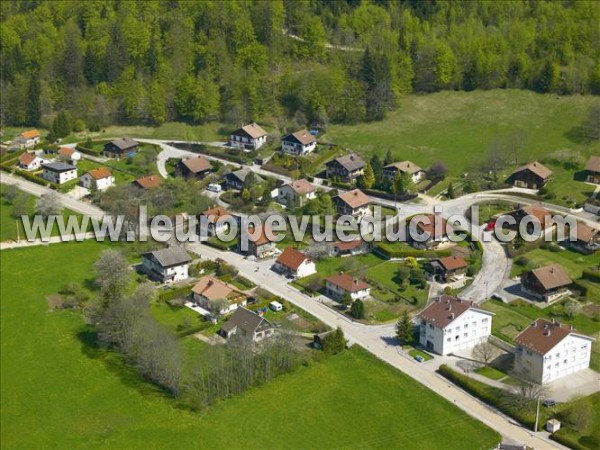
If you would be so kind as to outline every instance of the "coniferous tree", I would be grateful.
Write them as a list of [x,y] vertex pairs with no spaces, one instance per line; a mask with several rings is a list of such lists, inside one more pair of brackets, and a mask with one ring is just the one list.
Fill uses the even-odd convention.
[[397,322],[396,329],[396,334],[399,340],[404,344],[409,344],[414,340],[413,331],[413,326],[407,311],[405,309]]
[[26,111],[26,124],[33,126],[38,126],[42,116],[40,94],[41,96],[41,85],[39,75],[36,71],[31,76],[29,83]]

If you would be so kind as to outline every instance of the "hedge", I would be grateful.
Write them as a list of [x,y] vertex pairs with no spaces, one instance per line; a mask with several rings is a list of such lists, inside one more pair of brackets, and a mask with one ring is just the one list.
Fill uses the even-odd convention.
[[75,149],[81,153],[86,154],[93,156],[99,156],[102,152],[103,151],[98,151],[91,149],[89,149],[80,145],[77,145]]
[[375,250],[381,253],[389,259],[396,258],[405,258],[409,257],[422,258],[433,258],[440,257],[451,256],[452,253],[450,249],[432,251],[413,249],[401,249],[403,250],[388,249],[384,247],[380,244],[375,244]]
[[203,242],[204,244],[220,250],[225,250],[225,251],[230,249],[231,244],[226,243],[218,240],[213,240],[209,239]]
[[159,299],[166,302],[174,299],[180,297],[188,297],[191,291],[191,286],[183,286],[185,287],[171,288],[159,291]]
[[243,155],[235,155],[230,153],[224,152],[220,152],[211,150],[208,146],[201,144],[185,144],[169,142],[168,145],[172,146],[179,149],[191,151],[195,153],[203,154],[211,156],[229,161],[242,165],[249,163],[251,159],[249,156]]
[[600,283],[600,270],[589,269],[585,269],[586,270],[583,270],[582,276],[581,278],[589,280],[598,283]]
[[53,184],[46,180],[26,171],[18,169],[14,169],[14,173],[26,179],[27,180],[43,186],[51,186],[49,185]]
[[503,401],[502,397],[506,392],[502,389],[491,386],[471,378],[452,369],[447,364],[442,364],[438,370],[440,374],[467,392],[483,401],[485,403],[499,410],[519,422],[523,425],[533,430],[535,423],[535,417],[533,414],[529,415],[512,407],[507,406]]

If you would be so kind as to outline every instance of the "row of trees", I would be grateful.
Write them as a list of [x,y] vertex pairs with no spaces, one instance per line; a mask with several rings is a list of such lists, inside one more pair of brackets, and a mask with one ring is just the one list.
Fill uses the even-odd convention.
[[402,94],[455,89],[528,88],[542,92],[573,93],[600,93],[600,69],[596,26],[600,17],[598,2],[527,2],[329,2],[280,0],[265,2],[114,2],[102,0],[69,2],[3,2],[1,6],[2,27],[0,77],[2,120],[10,125],[36,125],[63,109],[94,129],[114,122],[156,124],[171,120],[202,122],[218,119],[236,125],[245,120],[270,117],[285,120],[297,117],[316,126],[325,127],[329,122],[351,122],[382,119],[396,104]]

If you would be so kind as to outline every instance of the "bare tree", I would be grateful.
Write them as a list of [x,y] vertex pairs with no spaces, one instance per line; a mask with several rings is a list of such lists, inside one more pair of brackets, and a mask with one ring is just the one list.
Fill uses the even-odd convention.
[[505,400],[511,405],[522,410],[529,410],[535,402],[546,396],[548,391],[547,386],[541,385],[529,380],[525,374],[518,372],[512,372],[511,375],[517,382],[512,391],[507,391]]
[[472,357],[477,360],[485,364],[486,366],[497,357],[500,353],[499,349],[491,343],[486,341],[476,345],[472,350]]
[[94,265],[94,269],[96,273],[96,283],[99,287],[105,299],[120,297],[124,292],[130,277],[127,260],[120,252],[113,250],[106,250],[102,252],[99,260]]
[[3,196],[8,203],[12,204],[15,199],[20,191],[19,190],[16,185],[12,184],[8,184],[10,185],[7,185],[3,194]]
[[229,305],[229,301],[225,299],[216,299],[210,303],[210,311],[212,315],[215,319],[217,321],[219,321],[223,314],[223,310],[225,310]]
[[12,205],[11,216],[14,218],[20,218],[25,215],[29,214],[28,198],[26,194],[20,191],[18,191],[16,195],[12,201]]
[[41,195],[41,196],[36,203],[35,208],[35,213],[45,217],[53,216],[61,214],[64,208],[58,195],[55,191],[50,191]]

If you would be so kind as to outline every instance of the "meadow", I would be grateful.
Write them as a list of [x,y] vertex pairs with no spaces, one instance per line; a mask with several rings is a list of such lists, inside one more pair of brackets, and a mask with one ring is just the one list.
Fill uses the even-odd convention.
[[[344,447],[428,449],[489,449],[498,442],[497,434],[460,411],[437,395],[358,348],[307,366],[238,397],[220,403],[203,413],[188,411],[153,386],[139,379],[114,353],[96,348],[79,312],[49,310],[47,297],[71,280],[88,286],[92,281],[91,265],[106,246],[95,242],[61,244],[1,252],[1,322],[3,338],[1,344],[1,433],[3,448],[185,448],[201,446],[205,448],[323,448]],[[418,410],[427,406],[429,420],[425,424]]]

